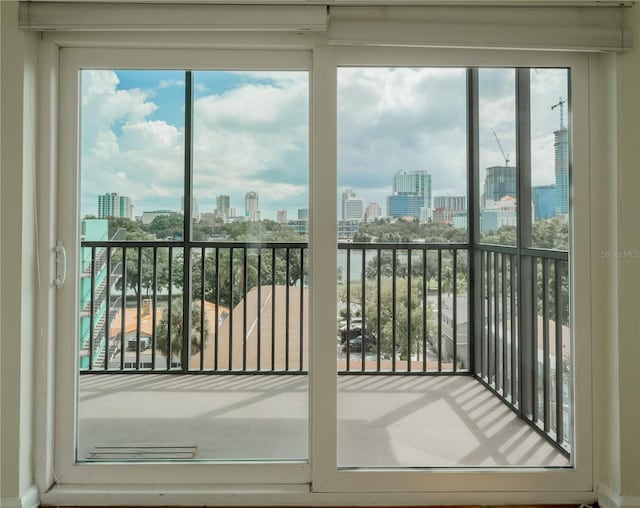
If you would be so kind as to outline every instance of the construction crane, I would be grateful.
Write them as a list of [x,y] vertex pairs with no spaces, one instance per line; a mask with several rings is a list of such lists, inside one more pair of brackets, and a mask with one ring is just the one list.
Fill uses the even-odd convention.
[[500,150],[505,160],[505,166],[508,167],[510,159],[509,158],[509,154],[505,154],[505,153],[497,135],[495,131],[493,131],[494,136],[496,140]]
[[551,107],[553,111],[556,107],[560,107],[560,129],[564,128],[564,112],[563,107],[564,105],[567,101],[560,97],[559,102]]

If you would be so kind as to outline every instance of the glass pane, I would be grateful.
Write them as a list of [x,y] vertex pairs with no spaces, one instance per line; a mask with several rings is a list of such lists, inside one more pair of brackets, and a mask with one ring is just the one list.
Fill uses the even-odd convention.
[[533,206],[532,237],[532,246],[540,248],[568,250],[569,200],[569,128],[568,71],[564,69],[531,69],[531,97],[532,201]]
[[149,390],[146,382],[139,376],[90,376],[92,372],[142,370],[171,368],[156,333],[162,308],[166,306],[172,286],[168,260],[177,253],[178,247],[142,247],[141,241],[164,240],[170,246],[183,238],[183,219],[179,209],[184,177],[184,73],[175,71],[85,70],[81,72],[80,175],[81,271],[79,275],[80,298],[78,359],[79,371],[77,460],[81,461],[125,459],[137,457],[132,445],[151,442],[148,435],[154,412],[171,403],[171,396],[155,389]]
[[[197,307],[210,309],[219,318],[204,322],[207,332],[192,352],[191,369],[206,372],[218,385],[211,402],[220,408],[207,416],[210,435],[224,435],[224,446],[210,449],[204,456],[211,459],[306,459],[308,455],[307,391],[308,383],[308,136],[309,84],[307,72],[245,72],[203,71],[194,73],[194,171],[193,175],[194,215],[194,240],[207,242],[191,250],[192,297]],[[226,375],[231,371],[241,377]]]
[[[468,344],[468,248],[446,244],[467,243],[466,69],[418,68],[340,68],[338,72],[338,281],[338,332],[337,343],[338,392],[338,467],[437,466],[456,462],[455,451],[447,458],[440,457],[429,434],[437,429],[424,427],[438,412],[427,392],[436,399],[448,392],[432,374],[465,372],[469,369]],[[404,378],[396,374],[428,374]]]
[[[518,362],[524,348],[519,333],[518,284],[522,276],[517,250],[487,246],[474,251],[474,265],[470,264],[465,223],[455,222],[467,213],[456,213],[466,200],[467,69],[342,68],[338,70],[338,299],[337,369],[338,373],[338,466],[343,468],[567,466],[570,462],[553,444],[523,421],[504,401],[520,404],[519,382],[524,378]],[[483,69],[479,71],[480,206],[483,241],[515,246],[516,242],[515,91],[515,69]],[[554,373],[565,367],[557,352],[563,345],[550,333],[543,338],[543,416],[539,424],[559,443],[561,403],[570,384]],[[565,293],[556,298],[553,274],[564,269],[562,260],[544,260],[548,273],[542,280],[547,296],[542,298],[545,311],[542,323],[550,324],[551,307],[564,316]],[[468,289],[472,277],[481,302],[475,302],[478,336],[473,336],[469,327],[470,293]],[[386,203],[380,217],[368,222],[363,212],[371,201]],[[469,339],[473,341],[475,365],[471,365]]]
[[[308,347],[308,73],[196,72],[194,78],[193,197],[185,199],[185,71],[82,71],[81,154],[82,267],[80,275],[78,434],[78,461],[185,460],[306,460],[308,453],[307,393]],[[198,247],[184,241],[184,215],[188,213],[191,202],[192,236]],[[291,209],[291,224],[286,216],[285,209]],[[278,375],[257,376],[257,371]]]
[[479,180],[480,238],[483,243],[506,245],[515,245],[517,240],[517,217],[516,154],[515,73],[514,69],[479,69],[479,143],[480,147],[479,162],[480,171]]

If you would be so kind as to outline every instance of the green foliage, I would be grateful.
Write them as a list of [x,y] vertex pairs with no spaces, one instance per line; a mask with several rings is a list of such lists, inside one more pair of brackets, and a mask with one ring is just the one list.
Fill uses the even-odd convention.
[[126,230],[126,240],[146,240],[148,237],[141,224],[128,218],[122,217],[108,217],[108,235],[109,239],[113,239],[117,232],[121,230]]
[[159,239],[174,238],[182,238],[184,231],[183,216],[178,214],[173,214],[169,215],[162,215],[155,217],[151,223],[145,229]]
[[566,221],[562,221],[555,219],[550,219],[546,220],[540,220],[533,223],[532,232],[532,246],[538,248],[549,249],[568,250],[569,242],[569,235],[568,224]]
[[485,233],[481,235],[481,242],[486,244],[514,246],[517,244],[517,230],[516,226],[507,226],[509,225],[500,227],[496,232]]
[[223,238],[234,241],[294,242],[307,242],[306,236],[300,235],[292,228],[286,225],[269,220],[264,220],[257,222],[245,222],[225,224],[216,227],[215,232],[217,236]]
[[[250,290],[258,285],[258,275],[262,285],[293,285],[300,282],[301,276],[303,281],[308,281],[308,257],[305,252],[304,266],[301,266],[300,249],[289,249],[289,269],[287,274],[287,257],[285,248],[271,249],[263,249],[254,248],[246,250],[246,262],[245,258],[245,250],[241,248],[233,249],[233,257],[229,248],[219,248],[217,254],[217,271],[216,267],[216,249],[206,249],[204,263],[204,299],[232,308],[239,303]],[[194,300],[201,300],[203,285],[202,253],[194,251],[191,258],[191,293]],[[184,254],[180,252],[174,257],[172,278],[174,287],[183,288]]]
[[[532,223],[532,246],[536,248],[563,250],[568,250],[569,238],[568,223],[554,218],[555,219],[540,220]],[[485,233],[482,237],[482,243],[498,245],[516,245],[517,241],[517,230],[516,226],[502,226],[495,232]]]
[[449,224],[437,223],[420,224],[418,220],[397,220],[393,222],[387,220],[377,220],[373,223],[361,224],[359,232],[354,236],[354,242],[402,243],[414,242],[417,240],[424,241],[428,243],[463,243],[467,241],[467,229],[456,228]]
[[[182,298],[173,298],[171,309],[171,330],[168,329],[169,313],[168,309],[164,310],[163,315],[156,331],[156,344],[158,349],[167,357],[169,352],[169,335],[171,346],[171,356],[174,358],[180,358],[183,344],[183,315]],[[191,309],[191,314],[190,347],[192,355],[200,352],[200,347],[201,337],[203,337],[202,343],[206,344],[209,333],[208,321],[205,313],[204,326],[204,330],[201,329],[201,311],[200,302],[192,302]]]
[[[422,351],[423,337],[432,345],[436,332],[435,313],[432,302],[427,301],[426,336],[423,336],[423,308],[422,304],[425,290],[421,280],[413,280],[409,289],[407,277],[396,279],[395,294],[391,277],[385,277],[381,280],[380,291],[380,309],[377,305],[377,285],[371,284],[365,286],[365,329],[367,335],[376,334],[378,329],[378,310],[380,315],[380,353],[383,358],[391,358],[393,354],[393,338],[395,332],[396,354],[402,360],[406,360],[410,355]],[[362,284],[352,282],[350,290],[351,305],[357,308],[351,312],[351,318],[361,316],[362,300]],[[346,302],[346,286],[341,286],[339,290],[339,298],[342,302]],[[346,319],[347,310],[343,309],[340,314]],[[395,320],[394,317],[394,300],[395,302]]]

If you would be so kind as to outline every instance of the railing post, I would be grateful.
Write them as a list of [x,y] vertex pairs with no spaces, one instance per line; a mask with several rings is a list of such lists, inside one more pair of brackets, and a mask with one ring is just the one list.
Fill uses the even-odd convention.
[[531,156],[530,133],[530,70],[526,68],[517,68],[516,73],[516,122],[517,170],[516,174],[517,188],[517,197],[518,237],[517,241],[519,272],[518,303],[519,324],[518,328],[519,352],[519,407],[521,414],[533,414],[534,410],[533,390],[538,388],[534,385],[534,370],[537,360],[535,353],[537,349],[536,338],[533,333],[535,322],[534,303],[533,298],[535,287],[533,259],[522,254],[521,248],[531,246],[531,170],[530,166]]
[[184,228],[183,237],[183,258],[184,262],[183,273],[183,327],[181,357],[181,368],[184,373],[188,372],[191,353],[191,338],[192,318],[191,305],[192,297],[191,293],[192,261],[191,245],[192,239],[191,235],[192,207],[192,180],[193,162],[192,158],[193,148],[193,76],[191,71],[185,71],[185,157],[184,162],[185,166],[184,177],[184,209],[183,224]]
[[481,257],[483,253],[475,248],[480,238],[480,222],[478,202],[479,192],[479,119],[478,78],[479,74],[477,68],[468,68],[467,73],[467,173],[468,180],[467,189],[468,237],[469,246],[468,263],[468,355],[469,371],[477,375],[481,374],[480,370],[482,350],[479,346],[483,333],[482,325],[480,317],[482,313],[482,286],[478,282],[478,277],[482,277]]

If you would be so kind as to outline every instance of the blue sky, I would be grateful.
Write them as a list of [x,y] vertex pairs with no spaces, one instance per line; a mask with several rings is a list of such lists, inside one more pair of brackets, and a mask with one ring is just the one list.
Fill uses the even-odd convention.
[[[216,195],[228,194],[239,215],[244,212],[244,192],[258,191],[263,218],[275,219],[277,209],[287,209],[291,218],[308,203],[309,76],[304,72],[252,72],[200,71],[194,73],[194,194],[201,212],[213,212]],[[433,195],[465,194],[466,150],[465,73],[464,69],[370,68],[343,68],[338,73],[338,192],[349,186],[367,203],[377,201],[384,210],[386,197],[390,192],[392,175],[399,170],[426,170],[432,173]],[[115,192],[132,197],[135,216],[152,209],[179,209],[182,195],[184,152],[184,71],[99,71],[82,71],[81,177],[82,215],[97,213],[97,194]],[[481,69],[480,74],[480,169],[505,162],[493,135],[495,130],[512,163],[515,159],[515,114],[514,71],[509,69]],[[550,110],[560,97],[567,97],[567,71],[539,69],[532,72],[532,165],[534,185],[553,183],[553,131],[559,127],[559,112]]]

